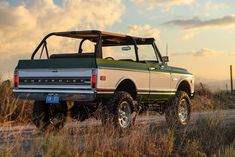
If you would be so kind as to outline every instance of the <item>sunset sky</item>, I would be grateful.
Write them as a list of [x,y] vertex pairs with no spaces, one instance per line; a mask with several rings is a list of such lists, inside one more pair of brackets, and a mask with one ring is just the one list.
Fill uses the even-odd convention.
[[235,72],[235,1],[229,0],[147,0],[53,0],[0,0],[0,73],[6,78],[11,76],[13,70],[19,59],[30,58],[32,52],[43,37],[50,32],[57,31],[62,31],[92,29],[97,29],[121,33],[126,33],[137,36],[150,37],[155,37],[157,40],[157,44],[162,53],[165,54],[165,48],[167,43],[169,47],[170,65],[184,67],[186,68],[201,80],[225,80],[229,79],[229,65],[233,64]]

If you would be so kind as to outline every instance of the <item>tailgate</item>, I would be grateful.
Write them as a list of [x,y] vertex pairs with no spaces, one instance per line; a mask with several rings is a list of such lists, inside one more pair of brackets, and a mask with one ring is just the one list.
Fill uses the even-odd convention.
[[95,98],[95,91],[92,87],[92,77],[94,72],[96,68],[95,59],[93,58],[65,58],[61,59],[35,60],[20,60],[16,68],[15,77],[15,88],[12,90],[15,96],[21,99],[25,99],[43,101],[50,103],[58,103],[58,101],[66,101],[70,100],[75,101],[93,101]]
[[92,69],[32,69],[22,69],[18,70],[19,79],[19,83],[18,88],[27,88],[34,89],[32,88],[40,89],[44,88],[49,89],[87,89],[91,88],[91,83]]
[[19,61],[17,68],[16,67],[18,73],[19,79],[18,89],[92,89],[91,82],[92,70],[96,67],[94,58],[64,58],[62,59],[37,60],[23,60]]

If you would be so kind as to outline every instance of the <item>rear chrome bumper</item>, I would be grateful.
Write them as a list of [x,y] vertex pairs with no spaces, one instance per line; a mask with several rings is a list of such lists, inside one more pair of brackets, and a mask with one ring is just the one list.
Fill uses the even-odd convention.
[[44,89],[13,89],[14,96],[20,99],[34,100],[41,101],[45,101],[48,94],[49,95],[58,95],[60,99],[60,101],[94,101],[96,97],[96,91],[94,90],[70,90]]

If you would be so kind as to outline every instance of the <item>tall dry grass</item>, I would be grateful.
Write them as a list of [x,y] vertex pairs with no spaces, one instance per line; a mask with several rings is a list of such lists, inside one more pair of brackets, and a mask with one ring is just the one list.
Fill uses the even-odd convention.
[[113,128],[95,127],[85,128],[81,129],[77,128],[72,131],[65,128],[57,133],[48,133],[36,135],[32,135],[26,140],[23,138],[16,135],[16,142],[8,143],[6,148],[11,148],[9,149],[2,149],[0,144],[0,156],[33,156],[58,157],[63,156],[70,157],[79,156],[84,157],[88,156],[113,157],[133,157],[131,156],[140,157],[182,157],[204,157],[209,156],[228,157],[233,157],[235,150],[234,144],[235,140],[235,127],[229,128],[224,127],[223,116],[215,116],[214,114],[199,118],[192,127],[181,129],[172,129],[162,126],[160,127],[155,124],[146,124],[137,126],[134,128],[122,133],[118,132]]
[[195,84],[195,95],[193,100],[192,98],[192,110],[195,111],[215,110],[226,109],[235,109],[235,96],[231,96],[230,94],[225,91],[217,91],[213,92],[208,88],[206,84],[199,83],[201,84]]
[[[1,79],[0,82],[0,123],[7,123],[5,122],[11,123],[9,122],[23,123],[27,124],[31,122],[32,103],[33,102],[25,100],[27,101],[17,99],[13,96],[12,89],[12,82],[8,80],[1,82]],[[196,93],[194,98],[192,101],[192,111],[201,111],[217,109],[234,109],[235,107],[235,96],[232,96],[223,91],[211,92],[209,88],[207,88],[207,86],[203,84],[196,84],[195,89],[195,93]]]
[[224,118],[223,120],[223,115],[218,112],[199,118],[193,126],[188,131],[184,132],[183,137],[181,133],[176,133],[175,135],[177,143],[177,148],[183,155],[190,156],[191,153],[194,152],[195,156],[199,155],[199,156],[203,154],[207,156],[220,156],[224,154],[229,146],[233,146],[231,148],[235,151],[235,147],[232,145],[235,141],[235,121],[231,128],[225,125]]
[[[31,122],[32,102],[33,101],[21,100],[17,99],[13,96],[12,89],[12,82],[8,80],[4,81],[1,82],[1,78],[0,81],[0,125],[4,123],[22,123],[27,124]],[[217,109],[234,109],[235,107],[235,96],[232,96],[223,91],[214,92],[214,93],[210,91],[210,90],[206,85],[202,84],[197,84],[195,87],[195,94],[196,92],[194,99],[192,99],[192,111],[201,111]]]
[[[31,114],[32,102],[15,99],[12,93],[12,86],[10,81],[5,81],[0,84],[0,156],[58,156],[100,156],[104,157],[119,156],[154,156],[166,157],[171,156],[186,156],[195,157],[216,156],[220,157],[235,156],[235,127],[231,128],[226,128],[224,124],[223,117],[217,113],[198,119],[195,124],[191,127],[183,129],[172,129],[163,126],[159,127],[154,124],[147,124],[139,126],[122,133],[118,133],[115,129],[111,128],[96,127],[85,129],[75,129],[75,131],[68,130],[65,128],[57,133],[47,133],[43,134],[39,133],[29,133],[25,135],[24,126],[16,132],[1,134],[5,124],[9,126],[9,122],[30,124]],[[198,87],[197,93],[193,102],[194,110],[201,110],[225,108],[233,108],[234,103],[233,98],[223,92],[219,93],[213,93],[207,88],[203,88]]]
[[0,125],[13,122],[22,123],[29,123],[31,120],[31,114],[32,106],[32,102],[28,101],[20,100],[14,97],[12,91],[12,85],[11,81],[7,80],[6,81],[0,82]]

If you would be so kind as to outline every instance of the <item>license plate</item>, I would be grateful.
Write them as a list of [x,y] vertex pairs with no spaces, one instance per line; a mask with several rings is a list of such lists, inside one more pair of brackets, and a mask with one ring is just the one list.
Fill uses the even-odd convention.
[[59,104],[59,96],[57,95],[47,95],[46,99],[46,103],[49,104]]

